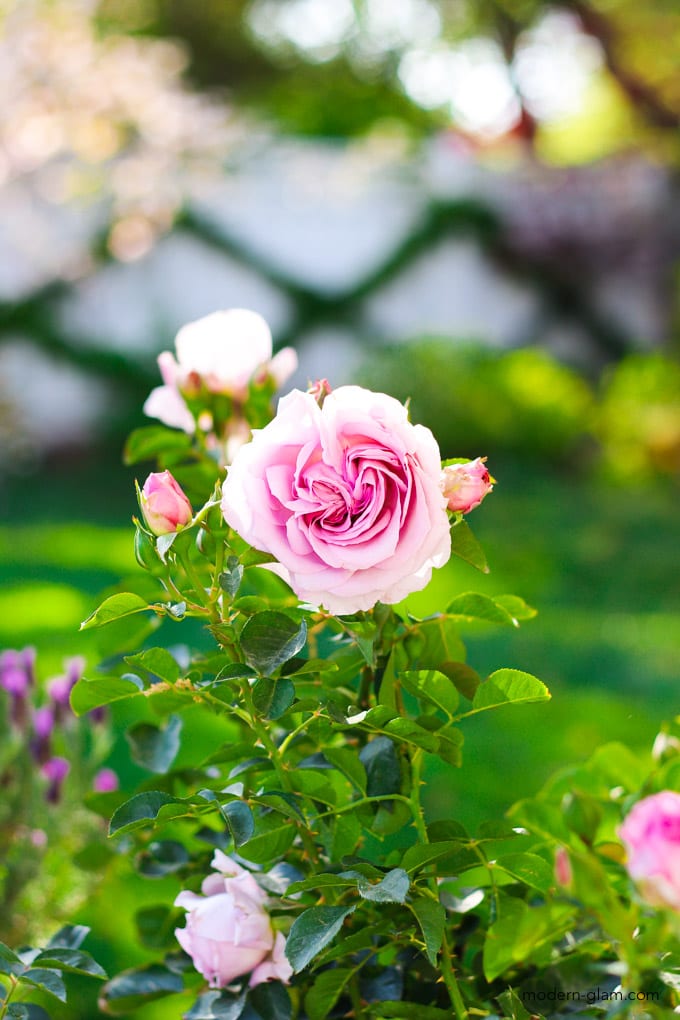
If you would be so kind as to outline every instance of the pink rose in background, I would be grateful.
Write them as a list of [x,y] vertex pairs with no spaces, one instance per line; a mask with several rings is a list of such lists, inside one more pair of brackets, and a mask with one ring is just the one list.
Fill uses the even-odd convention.
[[272,358],[272,333],[265,320],[255,312],[243,309],[233,309],[213,313],[183,327],[175,337],[176,357],[170,352],[164,352],[157,358],[164,385],[153,390],[144,405],[144,412],[168,425],[193,434],[197,425],[182,395],[195,395],[203,386],[211,393],[228,395],[238,400],[245,399],[251,380],[262,381],[271,377],[277,389],[297,368],[297,357],[293,348],[285,348]]
[[680,910],[680,794],[672,791],[664,791],[645,798],[637,803],[627,816],[619,830],[619,835],[626,847],[628,856],[627,867],[630,875],[639,885],[643,896],[653,905]]
[[145,520],[150,530],[157,536],[174,532],[190,523],[193,516],[193,511],[190,503],[182,489],[169,471],[149,474],[141,493],[141,504]]
[[485,465],[486,458],[477,458],[470,462],[451,465],[444,468],[441,474],[441,489],[447,501],[448,509],[454,512],[467,513],[478,506],[489,492],[493,490],[493,482]]
[[[181,892],[174,903],[187,911],[186,927],[175,931],[179,944],[191,957],[196,968],[215,989],[225,987],[237,978],[252,972],[251,985],[275,977],[286,982],[292,973],[290,967],[286,970],[280,959],[285,947],[285,940],[282,935],[275,938],[270,919],[265,907],[266,897],[251,874],[217,849],[212,864],[215,872],[207,877],[202,884],[202,895],[189,892]],[[261,971],[262,976],[253,981],[260,966],[269,966],[271,970]]]
[[429,429],[409,423],[406,408],[392,397],[355,386],[343,386],[326,395],[321,408],[312,394],[295,390],[280,400],[276,417],[239,450],[224,482],[222,508],[226,521],[255,548],[273,554],[280,563],[278,570],[300,598],[340,615],[370,609],[379,601],[392,604],[427,585],[433,567],[443,565],[450,556],[450,532],[445,499],[440,488],[441,461],[438,445]]

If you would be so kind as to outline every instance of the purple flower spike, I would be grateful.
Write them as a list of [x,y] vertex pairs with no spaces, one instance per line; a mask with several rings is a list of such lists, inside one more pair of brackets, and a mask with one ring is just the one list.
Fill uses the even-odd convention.
[[70,769],[70,764],[65,758],[56,756],[49,759],[42,765],[41,772],[43,776],[47,779],[49,784],[46,793],[46,799],[48,803],[56,804],[60,801],[62,784],[67,776]]
[[20,651],[8,650],[0,653],[0,687],[7,691],[12,698],[10,717],[13,725],[20,730],[25,730],[28,718],[28,705],[27,701],[29,690],[34,684],[35,649],[28,647]]
[[32,718],[33,738],[30,743],[30,750],[36,761],[40,764],[46,763],[50,755],[51,738],[55,723],[54,712],[50,706],[43,706],[35,711]]
[[64,662],[66,672],[66,676],[72,688],[82,678],[85,668],[85,659],[81,656],[74,656]]
[[53,731],[55,722],[53,711],[50,706],[43,706],[35,711],[33,718],[33,730],[36,737],[40,740],[48,740]]
[[73,685],[67,675],[63,675],[54,677],[47,681],[46,686],[50,699],[55,706],[61,708],[68,707],[70,694]]
[[33,666],[35,654],[33,649],[27,648],[22,651],[6,650],[0,654],[0,685],[11,695],[16,698],[25,698],[33,682]]

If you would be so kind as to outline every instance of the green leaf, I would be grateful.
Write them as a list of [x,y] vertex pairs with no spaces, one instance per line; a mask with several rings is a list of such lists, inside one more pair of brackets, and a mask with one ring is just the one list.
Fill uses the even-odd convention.
[[368,1007],[372,1016],[385,1020],[397,1019],[395,1020],[451,1020],[452,1012],[419,1003],[394,1001],[382,1001]]
[[529,620],[535,618],[538,611],[526,603],[523,599],[518,596],[508,594],[494,596],[494,601],[511,615],[515,621],[519,622]]
[[131,679],[114,677],[103,677],[91,680],[82,678],[76,683],[71,692],[70,699],[71,708],[76,715],[81,716],[96,708],[138,695],[142,689],[141,681],[135,682]]
[[243,579],[244,569],[237,556],[229,556],[226,565],[224,572],[220,574],[219,581],[220,587],[232,598],[236,595]]
[[510,1018],[510,1020],[532,1020],[532,1015],[527,1011],[519,997],[511,987],[504,992],[497,996],[497,1000],[503,1011],[504,1016]]
[[171,654],[163,648],[152,648],[135,655],[125,657],[125,661],[135,670],[142,669],[149,673],[155,678],[173,685],[177,682],[180,675],[180,668],[177,662]]
[[401,788],[401,771],[394,744],[388,737],[378,736],[363,747],[358,757],[365,768],[367,779],[366,790],[367,796],[381,796],[399,793]]
[[120,593],[109,596],[81,625],[79,630],[85,630],[100,627],[125,617],[148,610],[150,606],[143,598],[133,593]]
[[357,645],[366,663],[371,666],[375,664],[375,654],[374,645],[377,629],[375,622],[371,620],[360,620],[344,624],[344,628]]
[[416,844],[405,851],[401,863],[403,869],[409,873],[418,871],[428,864],[446,857],[460,849],[463,841],[447,840],[439,843],[421,844]]
[[513,669],[502,669],[493,673],[478,687],[473,700],[473,712],[494,708],[500,705],[510,703],[529,703],[546,701],[550,699],[551,695],[546,685],[532,675]]
[[142,944],[149,949],[158,950],[172,949],[176,944],[174,932],[176,927],[181,926],[184,915],[182,911],[171,908],[166,905],[142,907],[135,914],[135,922],[139,938]]
[[148,878],[160,878],[173,873],[184,867],[190,861],[190,855],[184,845],[176,841],[166,840],[153,842],[137,856],[136,863],[138,872]]
[[67,949],[78,949],[89,933],[90,927],[83,925],[66,925],[53,935],[47,944],[46,949],[60,948]]
[[533,853],[528,852],[510,854],[497,858],[494,866],[507,874],[544,894],[556,885],[552,867],[544,859]]
[[106,979],[107,975],[103,969],[88,953],[78,950],[63,948],[54,948],[45,950],[39,954],[33,962],[34,966],[90,976],[99,979]]
[[14,1002],[8,1005],[6,1014],[4,1015],[11,1020],[30,1020],[29,1008],[27,1004],[19,1003]]
[[349,780],[359,793],[365,796],[367,785],[367,775],[366,770],[357,753],[349,748],[338,748],[333,747],[324,749],[323,753],[326,760]]
[[159,425],[151,425],[136,429],[129,436],[124,448],[124,463],[129,466],[145,460],[155,460],[159,455],[171,453],[177,454],[188,453],[191,447],[191,437],[183,431],[169,429]]
[[482,680],[478,673],[471,667],[465,663],[459,662],[448,661],[440,663],[439,667],[439,671],[448,677],[460,694],[472,701],[476,691]]
[[431,669],[430,670],[408,671],[400,675],[401,682],[406,689],[417,697],[441,709],[450,719],[454,716],[458,707],[459,699],[458,691],[449,678],[439,671]]
[[324,971],[316,977],[305,999],[305,1008],[309,1020],[325,1020],[331,1013],[347,982],[354,972],[351,968],[335,968]]
[[430,752],[434,752],[438,749],[439,743],[437,736],[429,732],[412,720],[402,717],[392,720],[385,724],[384,728],[390,736],[400,741],[412,744]]
[[247,662],[263,675],[269,675],[285,662],[294,657],[305,646],[307,631],[306,621],[302,620],[299,624],[280,612],[266,611],[257,614],[249,619],[241,632],[240,643]]
[[530,963],[532,952],[549,942],[555,944],[573,923],[574,907],[564,904],[548,904],[531,908],[524,901],[505,895],[501,900],[499,917],[488,930],[483,951],[483,967],[486,980],[493,981],[516,962]]
[[257,795],[257,802],[264,804],[283,814],[287,817],[305,823],[305,817],[300,806],[300,799],[296,794],[285,791],[277,790],[268,790],[266,793]]
[[446,913],[444,908],[438,901],[422,898],[418,898],[408,905],[416,918],[422,932],[427,958],[432,965],[436,966],[438,954],[442,944],[444,936]]
[[21,974],[21,980],[50,994],[62,1002],[66,1003],[66,989],[62,978],[56,971],[48,969],[36,968],[32,968]]
[[440,614],[433,618],[422,622],[414,627],[410,637],[417,649],[417,654],[410,655],[412,667],[417,670],[426,669],[441,669],[442,663],[464,661],[466,653],[465,647],[460,639],[457,621],[453,618]]
[[288,991],[280,981],[268,981],[258,985],[250,991],[248,998],[249,1003],[263,1020],[291,1020],[292,1014],[292,1004]]
[[363,827],[354,812],[347,812],[335,818],[325,826],[324,842],[331,860],[336,860],[356,852],[358,847],[363,840]]
[[437,733],[438,743],[437,754],[442,760],[455,767],[460,767],[462,763],[462,748],[464,741],[463,733],[459,730],[452,727],[447,727],[446,730],[441,730]]
[[295,825],[289,822],[281,824],[281,815],[266,816],[258,822],[258,830],[254,836],[240,847],[240,856],[248,861],[259,864],[264,864],[284,854],[290,847],[297,833]]
[[111,819],[109,827],[109,836],[125,831],[130,831],[156,819],[161,809],[167,805],[175,804],[180,805],[183,801],[168,794],[160,791],[147,791],[134,796],[118,808]]
[[447,607],[446,613],[452,615],[468,620],[481,621],[495,624],[517,626],[516,621],[506,608],[499,604],[495,599],[479,593],[464,593],[457,596]]
[[461,520],[451,528],[451,538],[452,542],[451,553],[464,560],[483,573],[489,573],[488,565],[483,550],[466,521]]
[[345,918],[354,911],[355,907],[318,906],[310,908],[302,913],[293,924],[287,939],[285,953],[295,973],[300,972],[334,939],[341,929]]
[[201,995],[189,1012],[183,1015],[183,1020],[238,1020],[246,1007],[246,993],[236,997],[226,992],[218,991],[210,991]]
[[271,720],[276,720],[288,711],[295,699],[295,686],[288,678],[273,679],[269,678],[262,678],[257,681],[252,690],[253,704],[258,713]]
[[252,838],[254,831],[254,821],[251,809],[244,801],[235,800],[221,806],[221,811],[226,821],[236,847],[241,847]]
[[16,953],[2,942],[0,942],[0,973],[8,975],[17,975],[24,971],[25,965]]
[[388,872],[380,882],[373,884],[362,878],[358,880],[357,887],[361,896],[370,901],[381,903],[404,903],[410,887],[410,882],[407,872],[402,868],[397,868]]
[[158,727],[149,723],[138,723],[126,732],[126,738],[130,747],[132,758],[137,764],[157,774],[162,774],[166,773],[179,752],[182,721],[179,716],[174,715],[169,718],[166,727]]
[[102,994],[107,1012],[114,1015],[124,1015],[150,1002],[168,995],[179,993],[183,990],[183,981],[181,976],[160,965],[154,964],[150,966],[123,971],[105,985]]

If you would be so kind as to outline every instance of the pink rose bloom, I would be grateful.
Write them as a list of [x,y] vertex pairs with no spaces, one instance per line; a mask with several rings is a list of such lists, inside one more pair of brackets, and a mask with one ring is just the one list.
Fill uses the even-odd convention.
[[467,513],[478,506],[489,492],[493,490],[493,483],[485,464],[486,458],[477,458],[471,462],[449,465],[442,470],[441,477],[441,489],[447,501],[448,509],[454,512]]
[[229,395],[239,400],[245,399],[251,380],[263,381],[270,376],[278,388],[297,368],[297,357],[293,348],[285,348],[272,358],[272,336],[265,320],[255,312],[243,309],[232,309],[213,313],[183,327],[175,337],[176,357],[170,352],[164,352],[157,358],[164,385],[153,390],[144,405],[145,413],[172,427],[180,428],[189,433],[195,432],[196,423],[182,396],[197,393],[203,386],[212,393]]
[[193,517],[193,511],[190,503],[182,489],[169,471],[149,474],[141,493],[141,501],[144,517],[150,530],[157,536],[174,532],[190,523]]
[[627,867],[630,875],[638,883],[645,898],[653,905],[680,910],[680,793],[664,791],[640,800],[630,811],[619,830],[619,835],[626,847],[628,856]]
[[285,954],[286,939],[281,932],[277,932],[270,956],[257,966],[251,976],[249,983],[251,987],[270,980],[277,980],[287,984],[293,974],[293,970]]
[[[205,879],[201,887],[203,895],[181,892],[174,903],[187,911],[186,928],[176,929],[175,934],[181,946],[191,957],[196,968],[215,989],[225,987],[240,976],[253,972],[271,956],[276,944],[270,919],[265,907],[266,897],[251,874],[217,849],[212,864],[216,872]],[[283,973],[282,967],[277,963],[277,975]],[[267,980],[266,975],[258,980]]]
[[223,487],[222,509],[227,522],[256,549],[271,553],[279,562],[278,571],[301,598],[339,615],[372,608],[379,600],[390,605],[428,584],[433,566],[442,566],[450,556],[450,533],[445,499],[439,487],[442,459],[430,429],[409,423],[406,408],[392,397],[355,386],[343,386],[326,395],[321,408],[312,394],[295,390],[280,400],[276,417],[237,453]]

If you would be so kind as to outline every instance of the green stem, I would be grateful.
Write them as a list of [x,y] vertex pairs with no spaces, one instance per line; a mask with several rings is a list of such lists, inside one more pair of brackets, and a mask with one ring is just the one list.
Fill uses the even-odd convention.
[[199,576],[188,554],[181,550],[178,554],[178,558],[186,573],[189,580],[192,584],[197,598],[204,609],[209,609],[205,585]]
[[304,732],[309,725],[318,718],[321,713],[318,710],[304,720],[286,736],[279,746],[278,749],[279,754],[283,757],[293,741],[300,733]]
[[[454,971],[452,961],[452,951],[445,931],[440,955],[442,976],[447,989],[456,1020],[467,1020],[468,1012],[463,1000]],[[430,844],[422,806],[420,792],[423,782],[421,776],[424,751],[418,747],[411,756],[412,794],[412,808],[415,827],[422,844]],[[436,878],[432,875],[428,880],[429,887],[439,902],[439,895]]]
[[[251,727],[269,755],[278,777],[284,790],[290,793],[296,793],[292,784],[280,751],[265,725],[258,716],[254,708],[250,686],[247,680],[242,683],[242,692]],[[302,843],[309,858],[315,863],[319,862],[318,852],[309,832],[305,827],[299,826]]]
[[398,801],[403,803],[412,808],[412,803],[410,799],[403,795],[391,794],[383,795],[367,796],[345,805],[323,813],[316,816],[318,820],[322,820],[328,817],[338,815],[347,811],[351,811],[366,804],[379,803],[386,801]]
[[0,1020],[5,1017],[10,1000],[19,983],[17,979],[12,975],[8,975],[10,983],[10,987],[7,992],[7,994],[0,1004]]

